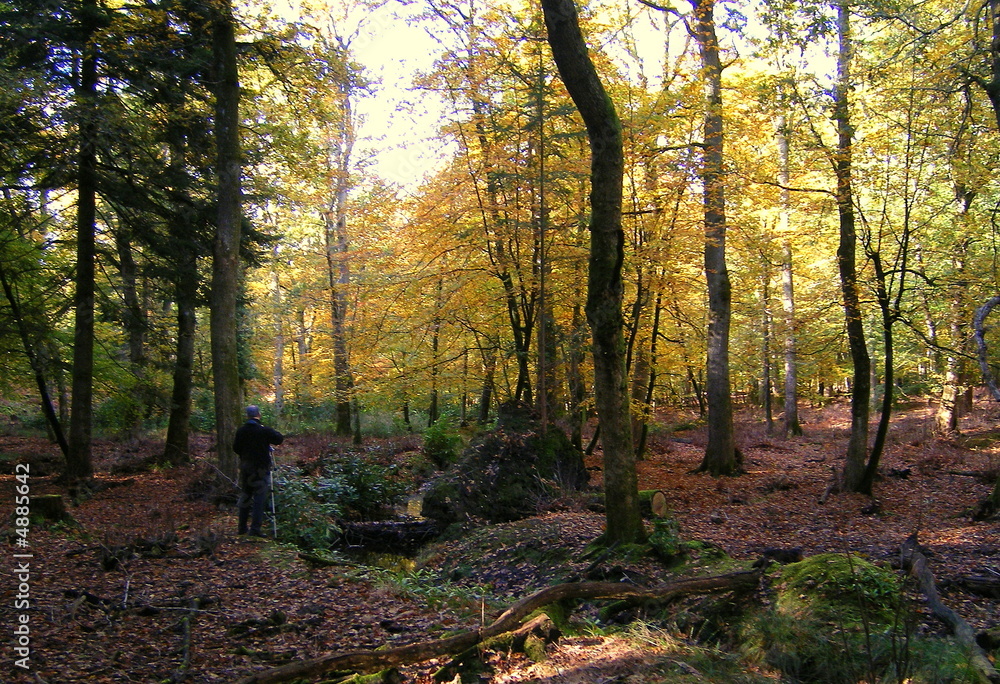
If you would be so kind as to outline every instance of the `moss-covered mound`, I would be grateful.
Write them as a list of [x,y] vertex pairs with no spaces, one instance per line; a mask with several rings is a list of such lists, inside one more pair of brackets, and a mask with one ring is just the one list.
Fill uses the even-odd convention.
[[486,433],[472,443],[462,455],[458,463],[426,493],[422,514],[445,524],[470,518],[488,523],[510,522],[538,514],[555,498],[567,491],[578,490],[587,483],[588,477],[582,455],[573,445],[565,433],[550,424],[545,431],[526,408],[506,406],[502,412],[496,429]]
[[826,553],[809,557],[802,561],[784,566],[779,578],[776,608],[779,613],[792,617],[818,620],[848,627],[855,626],[864,621],[890,626],[898,617],[901,586],[898,576],[891,570],[877,566],[857,555]]
[[764,663],[795,681],[829,684],[855,684],[861,681],[977,682],[978,678],[962,651],[949,640],[927,638],[918,633],[915,607],[905,594],[902,581],[895,571],[874,564],[857,555],[829,553],[816,555],[786,566],[773,578],[774,600],[744,622],[742,630],[742,649],[749,660]]

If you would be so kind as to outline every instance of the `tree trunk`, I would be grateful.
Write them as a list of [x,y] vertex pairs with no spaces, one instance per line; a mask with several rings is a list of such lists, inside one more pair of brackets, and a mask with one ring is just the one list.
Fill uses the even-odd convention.
[[851,428],[844,469],[844,486],[847,491],[860,491],[867,459],[871,385],[870,374],[871,364],[865,338],[858,288],[855,258],[857,241],[852,182],[852,157],[853,129],[850,116],[848,93],[852,85],[850,71],[852,44],[850,29],[850,0],[838,0],[838,25],[839,45],[838,68],[834,117],[838,132],[838,145],[835,162],[835,169],[837,181],[836,198],[840,222],[840,238],[837,256],[853,372],[851,392]]
[[796,332],[792,258],[791,244],[786,242],[784,246],[784,255],[782,263],[782,303],[785,326],[784,357],[784,413],[783,428],[785,437],[792,436],[799,436],[803,434],[798,413]]
[[778,233],[783,241],[783,254],[781,266],[782,292],[781,296],[784,321],[784,408],[783,433],[785,437],[803,435],[798,413],[796,333],[793,272],[793,259],[791,241],[787,239],[790,229],[790,206],[789,139],[787,119],[783,114],[779,119],[776,128],[776,140],[779,152],[779,162],[778,181],[780,188],[780,207]]
[[[285,338],[284,313],[284,305],[281,288],[281,284],[276,262],[273,267],[272,280],[273,323],[274,329],[274,359],[272,377],[274,392],[274,415],[280,417],[283,412],[285,400],[284,377]],[[277,246],[275,246],[274,254],[277,258]]]
[[771,351],[771,343],[773,332],[772,318],[770,310],[770,263],[765,266],[765,272],[762,279],[762,298],[761,321],[762,343],[761,354],[762,358],[761,397],[761,403],[764,410],[766,429],[766,435],[773,435],[774,431],[772,392],[773,383],[772,376]]
[[[873,445],[868,457],[863,476],[855,491],[871,495],[872,493],[877,470],[884,447],[890,421],[895,383],[894,368],[894,344],[892,330],[896,317],[893,311],[886,286],[886,275],[878,252],[871,250],[869,255],[874,264],[877,296],[882,317],[883,342],[885,349],[885,372],[883,397],[880,417]],[[903,290],[904,282],[900,275],[899,291]],[[902,249],[906,249],[904,240]]]
[[662,295],[658,293],[654,307],[650,344],[649,361],[644,400],[644,405],[646,412],[645,418],[642,423],[635,448],[637,460],[643,458],[646,448],[650,422],[652,418],[653,400],[657,377],[657,351],[659,332],[659,325],[662,308]]
[[164,452],[164,462],[172,464],[186,463],[190,460],[189,445],[193,371],[195,352],[196,313],[197,287],[197,266],[193,253],[185,263],[176,284],[177,310],[177,341],[170,409]]
[[440,372],[439,362],[440,336],[442,324],[440,309],[442,305],[443,280],[439,278],[437,284],[437,295],[435,301],[435,314],[432,322],[431,335],[432,353],[430,402],[428,408],[427,426],[429,427],[436,423],[440,416],[438,379]]
[[601,425],[604,454],[604,477],[607,527],[604,541],[608,543],[632,543],[644,539],[645,533],[639,507],[637,476],[633,452],[624,342],[622,304],[623,283],[624,235],[621,224],[622,190],[624,163],[621,125],[614,107],[596,72],[579,26],[574,0],[543,0],[542,4],[549,41],[560,75],[585,123],[591,150],[591,235],[586,312],[593,339],[595,401]]
[[586,423],[586,415],[584,406],[586,397],[586,387],[582,372],[582,368],[585,358],[584,341],[586,332],[579,300],[583,297],[579,297],[575,299],[572,311],[571,331],[567,343],[567,380],[570,406],[569,412],[571,427],[571,442],[578,450],[583,451],[583,428]]
[[133,253],[133,249],[127,229],[120,228],[115,241],[115,245],[119,260],[119,271],[122,282],[121,288],[124,307],[122,323],[128,337],[129,361],[138,377],[142,394],[141,399],[145,405],[149,399],[148,381],[145,375],[146,358],[145,337],[147,323],[140,301],[138,283],[138,268]]
[[478,65],[481,49],[477,42],[480,31],[474,26],[474,17],[470,14],[465,20],[462,28],[468,35],[466,76],[471,104],[473,125],[485,182],[485,198],[480,189],[477,175],[470,165],[470,175],[473,179],[482,224],[493,275],[501,282],[518,370],[513,398],[515,402],[531,401],[531,386],[529,357],[535,313],[534,307],[538,294],[516,283],[514,275],[520,270],[513,262],[513,253],[508,244],[507,230],[514,223],[503,212],[503,187],[496,167],[494,147],[487,132],[487,124],[490,117],[490,94],[486,90]]
[[483,360],[483,383],[481,388],[477,422],[481,425],[485,425],[488,423],[493,397],[495,381],[495,374],[497,363],[497,351],[493,346],[480,349]]
[[[974,333],[977,343],[979,363],[983,380],[995,400],[1000,401],[1000,389],[997,385],[996,380],[988,363],[987,346],[985,339],[985,320],[994,307],[1000,304],[1000,296],[994,296],[976,310],[974,318]],[[998,477],[991,494],[987,499],[984,506],[984,514],[990,514],[1000,510],[1000,477]]]
[[240,140],[239,135],[239,105],[240,93],[234,19],[230,0],[221,0],[215,6],[212,26],[215,79],[215,125],[218,183],[216,235],[213,244],[213,269],[210,323],[214,388],[217,458],[221,475],[235,481],[237,474],[237,457],[231,449],[231,441],[239,420],[241,399],[237,336],[238,332],[237,305],[241,266],[239,256],[242,216]]
[[714,476],[733,475],[740,473],[741,463],[735,441],[730,378],[729,353],[731,311],[731,285],[726,263],[726,220],[725,211],[723,153],[724,140],[721,79],[722,68],[714,20],[714,0],[692,0],[696,23],[693,31],[700,48],[706,101],[705,106],[703,167],[705,238],[704,261],[709,300],[706,385],[708,420],[708,437],[705,455],[699,469]]
[[350,85],[345,83],[339,94],[340,125],[329,145],[328,171],[331,200],[324,215],[327,266],[330,290],[332,350],[335,379],[334,395],[336,406],[335,434],[346,436],[352,434],[351,400],[354,387],[354,379],[350,367],[348,341],[348,288],[350,284],[350,242],[347,228],[348,208],[348,195],[351,187],[350,174],[355,137],[355,133]]
[[1000,131],[1000,0],[989,0],[988,4],[992,33],[990,52],[991,78],[988,82],[981,83],[990,100],[993,108],[998,129]]
[[310,331],[307,325],[304,308],[299,308],[296,313],[295,349],[298,353],[298,363],[295,369],[297,374],[296,391],[296,399],[301,403],[311,403],[313,399],[313,387],[311,365],[309,355],[311,350],[310,339]]
[[98,80],[96,47],[92,41],[100,11],[94,0],[87,0],[81,9],[81,43],[83,51],[80,64],[80,75],[76,94],[79,110],[79,150],[78,175],[76,291],[74,301],[75,313],[71,411],[68,443],[69,449],[64,476],[69,481],[90,477],[92,473],[91,443],[92,433],[95,299],[96,216],[97,171],[97,90]]
[[0,284],[11,308],[11,315],[15,322],[27,358],[34,374],[41,404],[42,411],[54,439],[57,443],[63,456],[68,462],[69,452],[69,447],[58,416],[55,411],[48,388],[42,360],[35,352],[35,345],[30,336],[20,306],[20,302],[7,275],[2,261],[0,261]]

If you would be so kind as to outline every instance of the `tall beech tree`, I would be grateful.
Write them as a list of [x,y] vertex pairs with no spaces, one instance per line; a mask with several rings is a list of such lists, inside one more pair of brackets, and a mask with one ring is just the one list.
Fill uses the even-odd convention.
[[572,0],[543,0],[542,4],[549,42],[560,75],[585,123],[590,144],[591,158],[590,230],[591,234],[586,312],[593,336],[594,388],[604,451],[604,482],[606,502],[606,529],[604,541],[608,543],[629,543],[643,540],[645,533],[639,509],[637,477],[633,451],[627,374],[625,370],[624,324],[622,308],[624,237],[621,222],[624,162],[621,125],[614,106],[595,69],[579,25],[577,10]]
[[330,291],[331,328],[336,408],[335,432],[339,435],[350,435],[352,431],[352,397],[354,382],[349,353],[349,288],[351,284],[351,247],[348,227],[349,211],[349,196],[352,189],[352,175],[353,153],[356,141],[354,101],[356,91],[364,87],[356,68],[350,61],[350,40],[335,35],[335,44],[328,47],[330,53],[337,56],[333,63],[343,66],[345,73],[336,85],[333,105],[335,114],[331,130],[327,131],[326,149],[328,200],[323,212],[328,282]]
[[782,239],[781,278],[781,295],[784,329],[784,413],[782,430],[785,437],[792,436],[799,436],[803,434],[798,413],[798,382],[795,302],[793,272],[793,250],[789,235],[791,214],[789,185],[790,181],[789,160],[790,140],[790,127],[787,116],[781,114],[777,120],[775,137],[778,150],[778,181],[780,197],[778,232]]
[[727,225],[725,209],[724,136],[722,92],[722,66],[714,16],[714,0],[692,0],[694,23],[692,31],[700,49],[705,98],[704,134],[702,178],[704,189],[704,211],[705,233],[704,262],[709,302],[706,390],[708,413],[708,440],[704,457],[698,469],[716,476],[737,474],[741,469],[741,457],[736,447],[730,377],[729,352],[732,289],[726,262],[726,239]]

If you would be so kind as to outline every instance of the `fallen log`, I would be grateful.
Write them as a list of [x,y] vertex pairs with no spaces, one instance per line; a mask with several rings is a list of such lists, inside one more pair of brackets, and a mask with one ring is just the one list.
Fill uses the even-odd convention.
[[964,590],[970,593],[989,598],[1000,599],[1000,577],[968,576],[962,576],[955,580],[955,584],[959,586]]
[[566,583],[544,588],[522,599],[509,608],[492,623],[480,629],[463,633],[444,639],[417,643],[384,650],[330,653],[316,658],[290,663],[280,667],[252,674],[239,680],[236,684],[277,684],[301,678],[314,677],[333,671],[362,672],[376,672],[392,667],[415,664],[439,657],[461,653],[480,643],[519,628],[523,620],[538,608],[566,599],[620,599],[665,601],[684,595],[735,590],[747,590],[756,587],[761,575],[759,571],[743,571],[724,575],[678,580],[654,587],[642,587],[613,582],[594,582]]
[[920,550],[917,534],[913,533],[904,542],[901,547],[901,558],[902,566],[907,573],[916,579],[925,597],[932,614],[947,625],[959,643],[969,651],[972,664],[985,678],[992,682],[1000,682],[1000,676],[986,654],[976,641],[975,634],[966,621],[952,609],[942,602],[937,591],[934,577],[930,569],[926,558]]

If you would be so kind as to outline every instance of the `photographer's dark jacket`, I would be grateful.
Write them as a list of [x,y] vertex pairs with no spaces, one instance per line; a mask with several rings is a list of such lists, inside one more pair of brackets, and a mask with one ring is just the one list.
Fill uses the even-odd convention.
[[236,431],[233,442],[233,451],[239,455],[241,468],[270,470],[272,466],[270,451],[270,446],[282,444],[283,435],[274,429],[265,426],[258,420],[250,419]]

